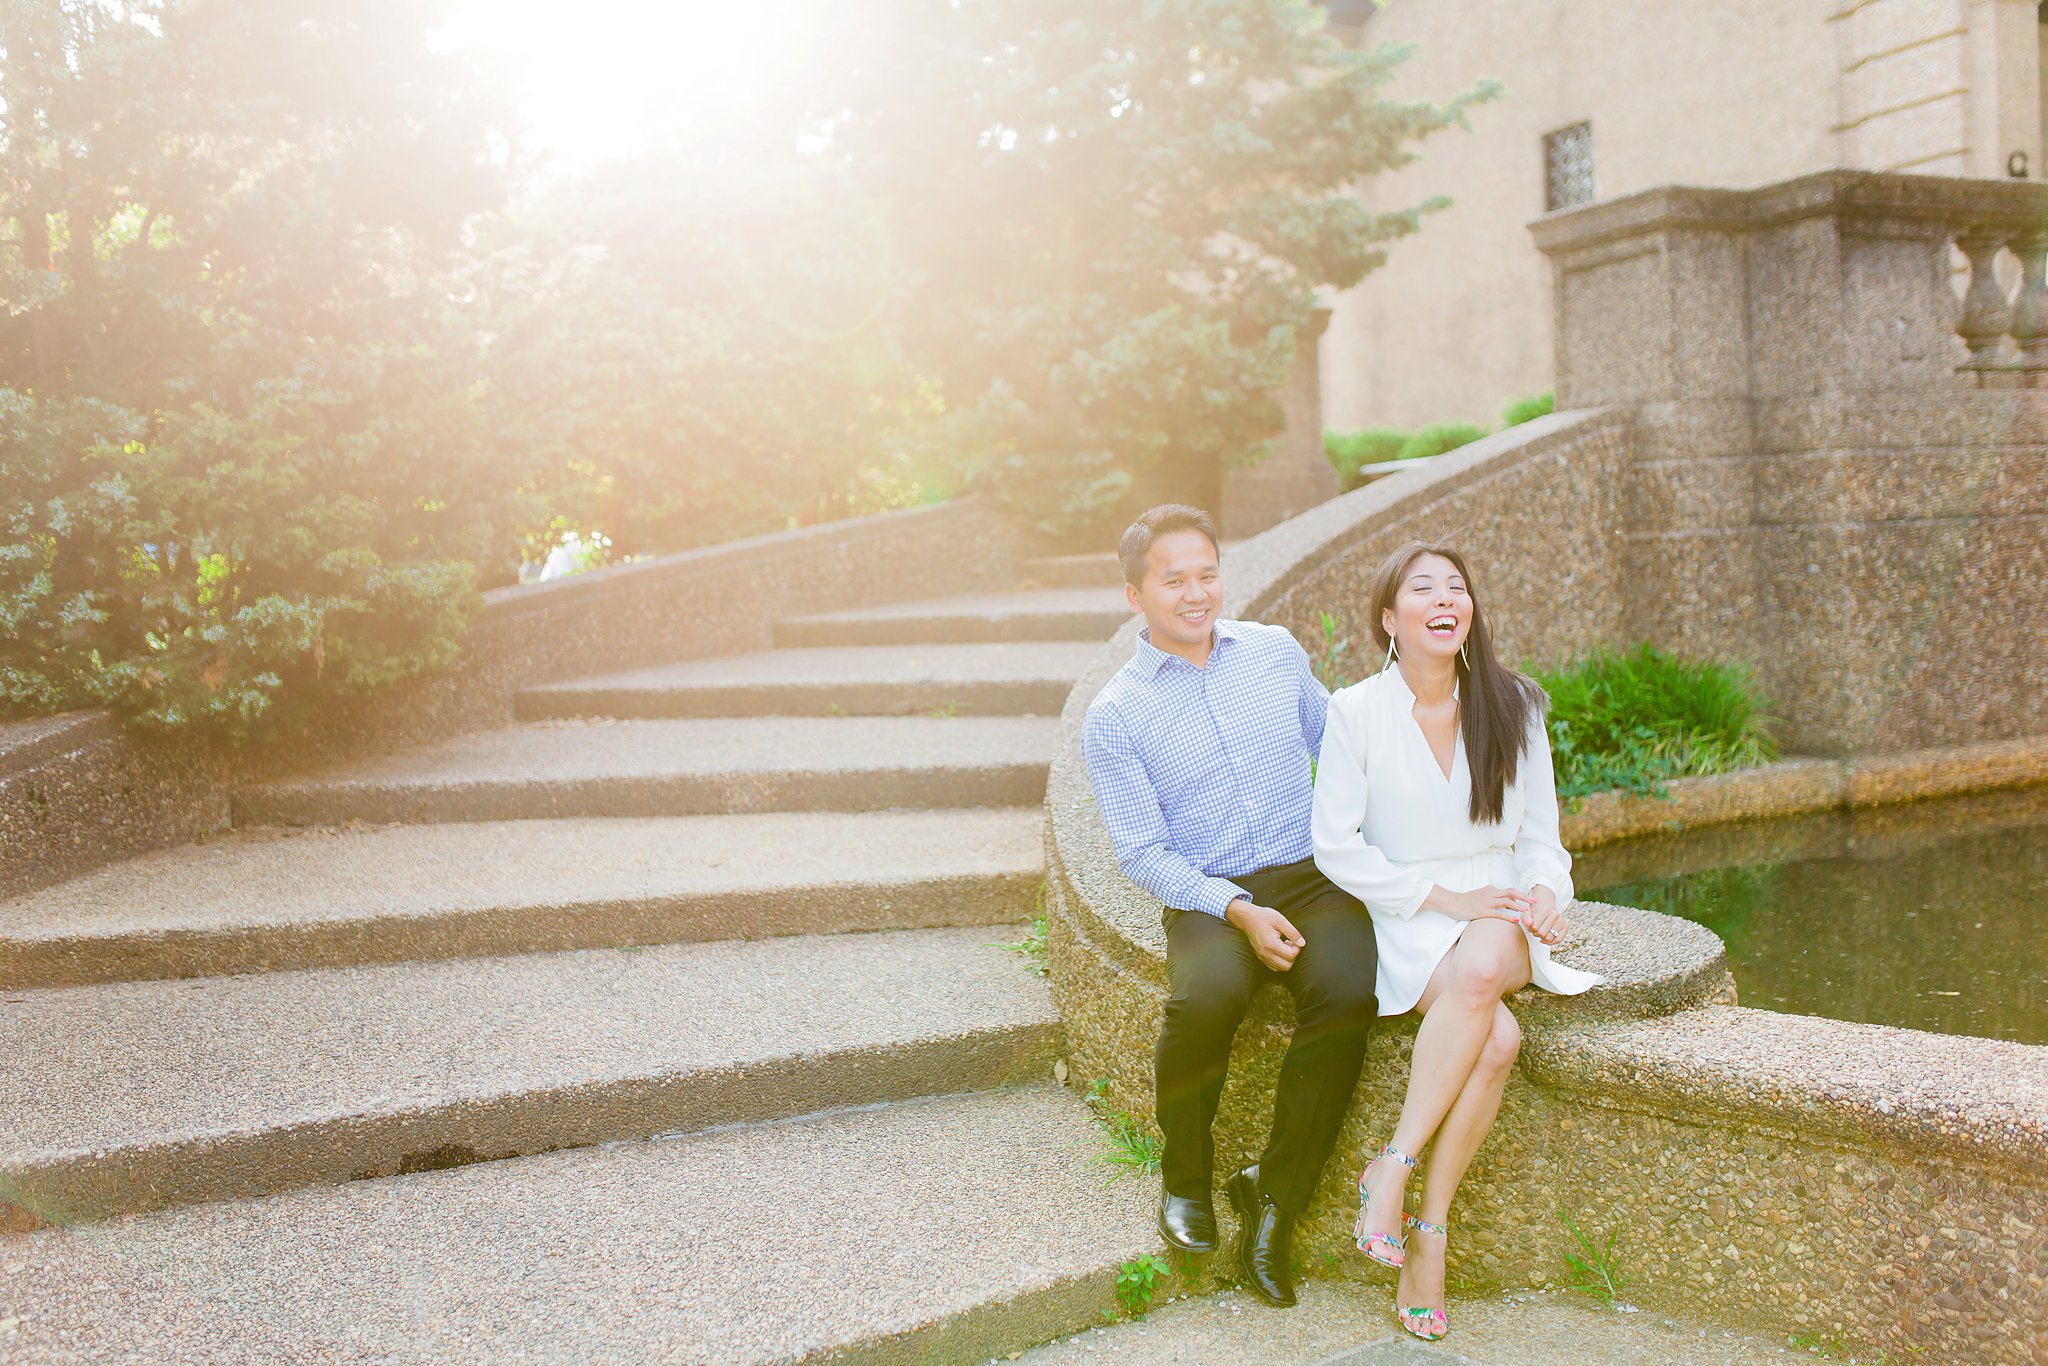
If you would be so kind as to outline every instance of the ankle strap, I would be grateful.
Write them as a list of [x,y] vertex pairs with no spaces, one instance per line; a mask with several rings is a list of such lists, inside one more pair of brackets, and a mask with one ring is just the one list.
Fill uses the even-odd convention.
[[1430,1222],[1404,1212],[1403,1217],[1405,1223],[1419,1230],[1447,1237],[1449,1232],[1445,1225]]
[[1417,1160],[1389,1144],[1385,1144],[1378,1151],[1377,1156],[1390,1158],[1404,1166],[1413,1169],[1417,1164]]

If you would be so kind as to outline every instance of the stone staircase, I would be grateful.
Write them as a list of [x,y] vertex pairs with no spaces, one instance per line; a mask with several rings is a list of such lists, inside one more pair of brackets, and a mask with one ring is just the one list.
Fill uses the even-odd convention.
[[1120,1263],[1155,1246],[1149,1182],[1106,1183],[1101,1134],[1085,1104],[1052,1083],[1059,1027],[1044,983],[1015,951],[1042,873],[1039,806],[1060,703],[1091,652],[1125,615],[1108,556],[1036,564],[1013,592],[780,621],[773,650],[529,688],[511,726],[237,792],[234,830],[0,904],[0,1328],[0,1361],[965,1361],[1010,1352],[1096,1321]]

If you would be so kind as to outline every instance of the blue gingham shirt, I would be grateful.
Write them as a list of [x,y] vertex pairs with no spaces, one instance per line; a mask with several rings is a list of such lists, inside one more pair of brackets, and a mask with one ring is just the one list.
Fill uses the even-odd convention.
[[1248,894],[1230,878],[1313,857],[1311,757],[1320,749],[1329,695],[1313,675],[1306,654],[1287,629],[1252,622],[1217,620],[1206,668],[1156,648],[1141,629],[1133,659],[1110,680],[1090,705],[1083,725],[1083,750],[1100,810],[1124,874],[1171,907],[1222,916],[1233,899]]

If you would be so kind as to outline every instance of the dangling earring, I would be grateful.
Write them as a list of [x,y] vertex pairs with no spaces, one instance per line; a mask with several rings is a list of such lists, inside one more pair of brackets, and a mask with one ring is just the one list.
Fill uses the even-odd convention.
[[1462,641],[1458,651],[1460,663],[1465,666],[1468,675],[1470,671],[1469,659],[1466,656],[1464,643]]
[[1388,651],[1386,659],[1383,663],[1382,671],[1391,666],[1396,658],[1396,645],[1394,637],[1390,633]]

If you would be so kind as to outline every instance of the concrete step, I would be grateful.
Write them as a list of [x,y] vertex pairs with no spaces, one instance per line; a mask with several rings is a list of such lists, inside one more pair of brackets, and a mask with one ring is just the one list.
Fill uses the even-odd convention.
[[0,902],[0,990],[641,944],[974,924],[1014,924],[1030,916],[1043,869],[1040,810],[1017,808],[461,823],[299,830],[258,828],[125,861],[31,895]]
[[974,1088],[1049,1075],[1058,1024],[1044,980],[1002,942],[1020,931],[973,927],[448,961],[9,992],[0,1001],[0,1179],[0,1226],[99,1218],[159,1207]]
[[0,1302],[14,1322],[0,1356],[19,1361],[202,1363],[213,1366],[347,1360],[527,1366],[531,1363],[976,1363],[1100,1320],[1119,1264],[1157,1246],[1149,1181],[1105,1182],[1099,1130],[1076,1098],[1048,1086],[828,1114],[800,1121],[546,1155],[173,1211],[91,1228],[0,1239]]
[[1046,588],[1070,588],[1083,587],[1118,588],[1124,583],[1124,578],[1118,556],[1112,551],[1035,557],[1024,562],[1022,578]]
[[970,715],[974,716],[1057,715],[1070,690],[1100,646],[1096,641],[793,648],[686,662],[526,688],[517,695],[517,714],[523,719],[589,716],[628,718],[691,717]]
[[233,797],[238,826],[525,819],[585,816],[648,816],[1037,804],[1042,800],[1057,718],[871,718],[847,717],[540,722],[471,734],[326,771],[245,789]]
[[1113,586],[1068,587],[902,603],[778,621],[773,638],[779,647],[806,647],[1042,640],[1105,640],[1130,614],[1120,587],[1120,575],[1112,575]]

